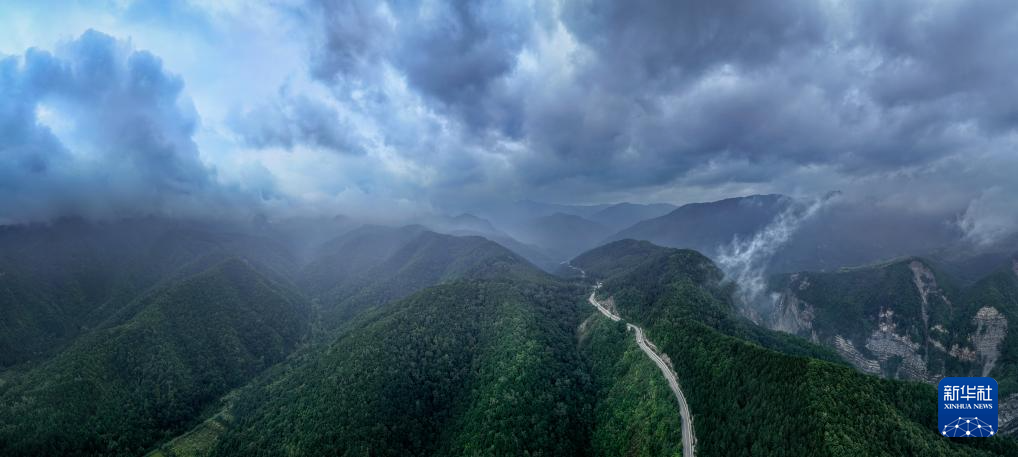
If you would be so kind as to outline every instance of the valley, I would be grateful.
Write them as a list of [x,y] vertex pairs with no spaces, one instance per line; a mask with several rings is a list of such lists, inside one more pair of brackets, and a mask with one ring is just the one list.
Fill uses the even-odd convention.
[[1011,0],[938,1],[640,0],[230,0],[3,0],[0,14],[0,457],[1018,457],[1018,79],[1018,2]]
[[[0,304],[20,318],[4,321],[5,341],[14,352],[0,380],[0,455],[123,455],[186,456],[367,454],[436,456],[533,454],[550,455],[869,455],[880,449],[949,455],[1007,455],[1017,444],[1005,435],[985,442],[942,441],[927,429],[936,397],[930,384],[940,376],[964,373],[995,375],[1005,396],[1015,394],[1010,331],[1018,281],[1012,261],[975,282],[954,279],[933,262],[918,257],[838,271],[777,274],[769,280],[776,300],[750,306],[737,300],[736,287],[711,259],[695,251],[658,246],[645,241],[619,240],[594,248],[556,266],[553,274],[532,264],[524,256],[482,236],[440,234],[422,226],[336,225],[332,236],[314,236],[312,249],[292,238],[301,226],[187,225],[134,221],[86,230],[80,225],[25,228],[0,234],[0,243],[21,247],[44,235],[57,248],[6,249],[1,257],[8,293]],[[87,315],[96,316],[44,353],[30,349],[55,339],[44,317],[65,327]],[[65,303],[68,283],[89,291],[73,308],[37,306],[33,303]],[[907,430],[910,438],[853,439],[874,434],[881,426]],[[1009,434],[1016,409],[1010,397],[1002,403],[1002,431]],[[850,422],[836,411],[867,411],[868,424]],[[94,265],[105,256],[109,262],[128,261],[129,270]],[[44,251],[51,266],[40,270],[29,260]]]
[[[696,440],[693,432],[692,419],[686,399],[679,386],[675,375],[670,365],[658,355],[656,348],[644,336],[643,331],[640,327],[630,324],[626,324],[626,329],[634,332],[635,339],[640,348],[658,367],[667,380],[679,404],[679,411],[682,418],[682,431],[683,457],[690,457],[695,456],[695,446]],[[598,284],[587,300],[594,306],[606,317],[615,322],[621,321],[620,317],[610,311],[596,299],[596,291],[601,285]],[[581,275],[585,275],[581,269]]]

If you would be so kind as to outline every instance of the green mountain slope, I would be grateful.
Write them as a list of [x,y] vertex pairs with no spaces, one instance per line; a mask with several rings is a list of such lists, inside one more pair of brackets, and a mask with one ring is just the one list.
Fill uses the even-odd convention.
[[462,237],[439,234],[413,226],[396,229],[380,229],[348,234],[330,253],[308,266],[305,283],[322,305],[322,317],[326,327],[330,328],[347,321],[361,312],[389,301],[405,297],[428,286],[463,278],[492,278],[517,274],[543,276],[520,257],[503,247],[484,238],[473,236]]
[[327,301],[346,295],[348,290],[369,279],[368,270],[378,266],[416,236],[425,230],[422,226],[391,227],[364,225],[325,243],[301,271],[300,286],[310,294]]
[[366,325],[346,333],[325,349],[310,355],[274,377],[245,392],[235,406],[236,422],[223,436],[212,455],[323,455],[520,455],[584,455],[590,411],[588,401],[589,381],[576,350],[574,332],[578,322],[577,291],[523,281],[466,280],[433,287],[388,306]]
[[591,361],[591,370],[595,391],[594,421],[591,439],[591,456],[631,456],[635,457],[682,456],[681,420],[674,395],[658,368],[638,347],[631,333],[627,332],[624,324],[612,322],[595,312],[581,327],[581,346]]
[[136,315],[120,325],[97,330],[82,337],[56,357],[0,386],[0,455],[137,455],[160,439],[183,431],[212,401],[293,352],[308,331],[309,308],[298,296],[268,279],[242,260],[230,259],[192,277],[176,282],[145,298]]
[[991,274],[969,286],[957,286],[962,282],[943,272],[929,261],[917,258],[909,258],[888,263],[827,273],[804,272],[777,278],[775,287],[780,294],[772,309],[760,311],[770,327],[804,336],[834,348],[860,370],[888,377],[933,382],[944,376],[994,376],[1001,385],[1001,393],[1007,395],[1018,392],[1018,339],[1008,328],[1018,317],[1018,274],[1014,267],[1018,261],[1010,260]]
[[57,222],[46,226],[16,226],[0,227],[0,367],[22,362],[43,359],[57,352],[78,336],[91,330],[122,322],[137,312],[133,307],[138,298],[155,287],[198,272],[229,256],[241,255],[259,263],[264,270],[279,278],[291,277],[297,267],[289,253],[275,240],[227,225],[174,222],[157,219],[139,219],[107,223],[93,223],[73,220]]
[[[1018,451],[1018,446],[1011,438],[961,441],[946,440],[936,433],[936,390],[930,385],[885,380],[863,374],[841,364],[815,358],[831,352],[807,342],[744,325],[735,313],[718,271],[708,259],[692,251],[672,250],[667,254],[650,256],[645,263],[622,270],[627,272],[605,279],[602,293],[625,319],[638,323],[671,360],[694,415],[699,456],[798,455],[837,456],[860,455],[1011,455]],[[590,263],[604,262],[596,249],[585,256]],[[607,246],[605,252],[617,251],[618,246]]]

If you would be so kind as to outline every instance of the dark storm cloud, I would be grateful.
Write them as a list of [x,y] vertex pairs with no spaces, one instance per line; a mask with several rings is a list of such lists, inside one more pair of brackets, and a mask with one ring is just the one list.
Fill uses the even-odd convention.
[[[1017,169],[1009,156],[1018,119],[1018,54],[1006,51],[1018,38],[1017,7],[1006,1],[943,2],[681,1],[637,1],[577,0],[558,3],[472,1],[404,2],[311,1],[304,15],[316,27],[311,45],[312,76],[330,87],[337,103],[370,122],[383,147],[431,177],[418,194],[454,199],[460,187],[491,195],[570,200],[608,195],[638,198],[646,190],[667,194],[667,188],[748,188],[766,191],[822,193],[832,188],[894,194],[892,200],[934,206],[923,193],[943,190],[941,182],[952,179],[957,185],[938,210],[962,212],[989,187],[1015,188],[998,173],[976,165],[952,166],[967,159]],[[300,120],[291,115],[281,117],[290,127],[280,129],[277,122],[263,122],[264,138],[282,138],[281,143],[321,143],[313,136],[300,134]],[[317,112],[307,117],[330,114],[335,125],[346,125],[339,113]]]
[[[269,9],[287,20],[256,22],[296,25],[272,38],[288,43],[272,56],[303,48],[306,66],[296,65],[270,97],[261,92],[243,106],[212,106],[226,118],[212,124],[228,133],[213,154],[224,173],[261,183],[278,183],[292,195],[310,195],[313,201],[365,197],[431,207],[506,198],[579,201],[722,198],[733,192],[778,192],[820,195],[833,188],[906,207],[952,215],[974,238],[992,238],[1018,224],[1018,217],[997,217],[1000,208],[1014,207],[1018,168],[1018,54],[1009,51],[1018,38],[1018,6],[1008,0],[815,2],[802,0],[630,1],[415,1],[309,0]],[[153,195],[195,195],[216,187],[216,174],[199,159],[194,140],[198,119],[183,95],[182,82],[161,69],[155,57],[132,51],[114,40],[112,57],[70,45],[52,56],[37,50],[5,62],[5,80],[30,82],[5,83],[5,103],[0,114],[6,147],[4,174],[90,176],[72,170],[104,162],[110,182],[150,181]],[[156,3],[139,3],[141,19],[215,30],[231,8],[161,11]],[[233,165],[260,162],[251,173],[233,173]],[[258,185],[260,195],[286,196],[287,192]],[[244,47],[230,45],[224,52],[246,54]]]
[[368,0],[352,0],[348,1],[332,1],[310,2],[309,10],[300,14],[308,24],[318,28],[311,33],[314,38],[311,51],[311,71],[315,77],[328,80],[332,80],[345,75],[352,75],[377,62],[390,44],[392,29],[385,16],[385,4]]
[[319,147],[341,154],[361,154],[363,150],[362,145],[365,140],[359,137],[356,128],[352,125],[334,108],[319,100],[302,95],[290,96],[283,94],[277,99],[248,110],[235,112],[231,117],[231,123],[235,131],[240,134],[248,145],[259,148],[276,146],[291,149],[296,145],[303,144]]
[[514,68],[518,55],[530,38],[530,31],[540,20],[538,13],[526,5],[507,2],[456,0],[449,2],[390,2],[332,1],[312,2],[310,17],[315,17],[321,28],[312,51],[312,75],[326,81],[346,80],[363,81],[378,77],[375,66],[380,63],[391,65],[401,72],[413,88],[434,103],[437,108],[454,113],[462,121],[482,128],[499,121],[505,129],[513,120],[507,100],[493,100],[492,88]]
[[181,96],[183,81],[165,71],[160,60],[148,52],[131,50],[129,44],[91,29],[78,38],[59,47],[55,53],[30,48],[23,56],[6,57],[0,65],[0,99],[4,99],[0,111],[0,159],[6,198],[0,200],[0,212],[5,220],[36,219],[59,215],[107,215],[177,211],[217,192],[214,171],[202,163],[193,137],[199,120],[189,101]]
[[[1008,1],[940,2],[911,1],[821,3],[800,1],[622,2],[592,0],[563,2],[558,8],[541,9],[498,6],[482,1],[441,6],[423,16],[421,4],[411,2],[380,9],[385,24],[365,48],[373,63],[398,70],[428,107],[464,127],[462,143],[496,152],[500,176],[479,165],[471,178],[494,181],[495,194],[512,185],[517,196],[566,199],[602,194],[638,196],[644,190],[739,187],[782,192],[823,192],[834,187],[876,196],[900,206],[960,214],[960,225],[973,234],[1011,230],[1017,218],[995,216],[988,208],[1014,207],[1018,183],[1005,177],[1018,171],[1015,134],[1018,123],[1018,54],[1007,51],[1018,38],[1018,7]],[[363,67],[333,79],[364,78]],[[360,55],[340,46],[343,55]]]
[[859,29],[857,37],[861,42],[877,49],[883,56],[882,65],[869,86],[871,93],[885,105],[922,105],[942,101],[951,103],[954,113],[944,113],[976,119],[985,128],[1013,129],[1018,118],[1018,107],[1014,102],[1018,84],[1012,76],[1018,69],[1018,56],[1006,45],[1018,39],[1018,10],[1013,2],[994,0],[981,0],[970,2],[944,2],[931,5],[913,1],[903,2],[888,5],[884,2],[864,2],[856,18]]
[[[536,102],[527,114],[527,135],[554,158],[535,162],[536,176],[549,183],[572,175],[603,172],[599,182],[625,186],[663,184],[711,161],[748,160],[766,167],[829,165],[849,174],[870,173],[934,161],[971,143],[971,134],[961,127],[975,123],[976,129],[1013,128],[1013,124],[998,122],[1013,115],[1005,109],[986,109],[990,103],[1013,109],[1013,80],[999,60],[984,57],[1006,42],[1013,20],[998,9],[977,4],[963,15],[964,3],[945,8],[924,4],[909,5],[906,17],[877,10],[887,2],[857,11],[825,11],[815,2],[731,2],[568,2],[561,20],[594,55],[572,82],[583,89]],[[715,173],[720,183],[740,177]],[[593,156],[602,167],[584,167]],[[871,21],[873,14],[890,15],[882,21]],[[956,60],[947,49],[965,55]]]
[[699,76],[716,65],[731,64],[749,68],[769,64],[782,54],[800,52],[823,42],[826,32],[823,14],[815,1],[763,1],[721,0],[706,2],[691,0],[667,1],[642,0],[625,2],[594,0],[588,1],[565,2],[562,20],[574,35],[593,49],[599,59],[590,77],[615,90],[652,93]]

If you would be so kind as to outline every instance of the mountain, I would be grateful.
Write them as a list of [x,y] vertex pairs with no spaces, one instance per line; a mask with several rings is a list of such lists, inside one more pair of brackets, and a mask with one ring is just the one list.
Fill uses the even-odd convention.
[[[738,456],[795,455],[1011,455],[1018,451],[1018,442],[1002,436],[981,440],[944,440],[936,431],[937,390],[931,385],[888,380],[862,373],[840,362],[831,351],[793,337],[758,328],[739,316],[721,274],[709,259],[693,251],[666,249],[654,251],[637,242],[626,240],[590,251],[571,263],[579,268],[598,266],[604,284],[598,294],[625,319],[643,327],[645,335],[669,358],[694,415],[698,455]],[[624,252],[627,245],[648,253],[643,262],[636,261],[637,253],[627,256],[626,265],[611,266],[609,258]]]
[[[861,371],[896,379],[905,379],[934,383],[944,376],[990,376],[999,381],[1002,404],[1018,406],[1018,338],[1007,330],[1018,318],[1018,258],[1011,258],[992,273],[968,286],[940,270],[936,264],[921,258],[907,258],[887,263],[832,272],[804,272],[783,276],[775,280],[775,300],[772,308],[760,312],[764,324],[772,328],[803,336],[832,348]],[[1002,426],[1010,422],[1009,427],[1018,428],[1018,422],[1002,420]]]
[[930,253],[926,256],[938,264],[940,268],[955,278],[965,283],[972,283],[998,270],[1010,261],[1018,251],[1018,232],[986,244],[975,243],[969,240],[959,240],[942,247]]
[[579,290],[558,283],[513,255],[480,267],[480,271],[502,271],[495,276],[474,272],[473,277],[438,285],[384,306],[358,326],[323,348],[291,363],[286,369],[242,392],[231,412],[236,417],[218,439],[210,455],[338,454],[343,455],[583,455],[587,454],[590,408],[590,381],[576,345],[575,332],[582,314]]
[[668,248],[660,246],[647,241],[626,239],[604,245],[586,252],[571,260],[570,265],[581,266],[586,275],[594,280],[621,275],[657,256],[664,256],[672,251]]
[[427,219],[421,223],[438,232],[453,232],[464,231],[478,233],[486,233],[494,235],[505,235],[489,221],[470,213],[462,213],[454,217],[444,216],[434,216]]
[[625,202],[616,204],[574,205],[553,204],[529,200],[491,204],[475,209],[473,213],[493,222],[498,227],[515,236],[522,230],[526,230],[530,221],[558,213],[576,216],[596,221],[610,227],[612,231],[619,230],[614,226],[624,219],[630,221],[628,225],[647,218],[658,216],[674,209],[674,205],[662,204],[637,204]]
[[[193,427],[226,402],[231,389],[241,388],[270,368],[276,369],[299,347],[316,348],[349,332],[361,331],[383,312],[386,304],[433,285],[469,281],[515,281],[550,290],[542,299],[571,290],[505,248],[483,237],[439,235],[419,226],[397,227],[362,226],[321,245],[302,268],[294,243],[268,223],[254,226],[225,224],[171,225],[141,222],[7,228],[0,272],[3,311],[1,343],[34,356],[30,363],[12,356],[13,368],[0,373],[0,421],[13,427],[0,427],[0,455],[136,455]],[[46,326],[67,326],[75,330],[58,345]],[[580,428],[580,443],[586,447],[587,428]],[[46,354],[32,354],[34,347],[46,348]],[[501,307],[497,294],[486,298]],[[587,372],[578,362],[570,367]]]
[[[656,366],[641,353],[624,329],[598,320],[596,311],[582,300],[588,289],[559,280],[532,267],[516,255],[490,256],[459,275],[464,278],[445,282],[363,313],[327,344],[290,359],[231,397],[226,406],[203,424],[158,448],[152,455],[276,455],[287,452],[296,454],[457,455],[612,455],[620,451],[628,455],[654,456],[680,449],[679,419],[672,394]],[[508,252],[485,239],[482,244]]]
[[[910,373],[911,358],[871,355],[865,341],[875,330],[890,334],[884,339],[920,341],[920,330],[929,329],[921,357],[940,344],[960,355],[927,358],[927,382],[937,368],[995,375],[1006,392],[1016,389],[1013,341],[1005,331],[1018,299],[1018,258],[973,281],[957,281],[934,262],[914,257],[853,270],[774,276],[770,285],[790,314],[795,299],[815,307],[811,331],[778,331],[755,324],[736,305],[733,286],[706,255],[626,238],[580,254],[568,264],[586,274],[554,277],[500,244],[483,237],[440,234],[421,226],[349,228],[346,220],[321,228],[297,224],[284,229],[269,220],[238,223],[163,222],[145,219],[110,223],[63,222],[47,226],[10,227],[0,230],[0,341],[17,353],[0,372],[0,455],[381,455],[673,455],[682,448],[681,420],[669,383],[623,323],[608,320],[585,301],[594,282],[602,283],[596,294],[628,322],[639,325],[677,375],[694,417],[698,455],[1016,455],[1015,441],[1005,436],[976,441],[948,441],[934,433],[936,390],[929,384],[874,377],[827,337],[833,334],[853,343],[889,377]],[[577,222],[578,215],[551,215],[563,227]],[[777,312],[756,312],[772,328]],[[318,241],[293,240],[301,233],[318,233]],[[1004,424],[1017,409],[1004,409]]]
[[4,455],[138,455],[160,439],[180,432],[221,395],[253,378],[258,372],[283,360],[307,336],[311,309],[297,294],[260,273],[246,260],[231,258],[193,276],[166,285],[140,301],[137,314],[121,324],[88,332],[55,357],[27,371],[8,377],[0,389],[0,453]]
[[[806,270],[834,270],[842,267],[866,264],[908,255],[932,253],[959,241],[963,235],[953,222],[957,215],[936,213],[925,214],[902,208],[887,207],[872,201],[854,201],[838,198],[827,198],[814,215],[783,227],[788,233],[788,240],[775,247],[773,255],[764,260],[765,266],[771,272],[792,272]],[[754,195],[711,202],[685,205],[663,216],[643,221],[610,236],[609,240],[632,239],[646,240],[663,246],[693,249],[715,259],[736,240],[746,241],[763,232],[786,211],[807,206],[811,203],[773,194],[769,195]],[[841,195],[833,192],[829,197]]]
[[588,216],[589,219],[602,225],[615,232],[629,227],[644,220],[660,217],[676,209],[675,205],[665,204],[651,204],[643,205],[624,202],[607,207]]
[[872,201],[853,202],[833,199],[813,217],[802,222],[787,244],[781,247],[768,264],[771,271],[790,273],[805,270],[821,270],[832,271],[840,268],[867,264],[914,255],[924,256],[958,242],[962,235],[955,222],[957,215],[941,213],[921,213],[904,208],[888,207]]
[[359,283],[357,292],[349,295],[342,306],[357,307],[372,304],[379,304],[404,297],[428,286],[460,279],[478,279],[506,277],[516,275],[536,275],[536,269],[522,258],[496,243],[481,237],[457,237],[426,231],[416,236],[376,267],[370,269],[363,282]]
[[663,246],[691,249],[713,256],[717,254],[719,247],[727,245],[736,237],[743,239],[750,237],[762,229],[794,201],[788,197],[771,194],[733,198],[707,203],[696,203],[684,205],[662,216],[642,221],[611,236],[610,240],[633,239],[644,240]]
[[334,300],[347,294],[350,289],[355,289],[371,278],[367,271],[380,265],[415,237],[427,230],[423,227],[417,225],[394,227],[371,225],[364,225],[339,236],[323,244],[301,271],[299,284],[313,296],[328,300]]
[[363,225],[352,218],[342,215],[337,215],[330,217],[294,217],[275,220],[269,220],[265,218],[258,218],[251,224],[253,229],[264,238],[270,238],[282,243],[300,265],[304,265],[312,259],[325,243]]
[[138,296],[167,280],[196,272],[228,256],[240,255],[258,262],[276,278],[290,278],[297,270],[297,261],[282,243],[237,226],[158,219],[135,219],[102,223],[71,219],[44,225],[9,226],[0,227],[0,311],[0,367],[48,357],[85,332],[102,326],[131,313],[128,309]]
[[322,321],[327,328],[340,324],[364,310],[408,295],[426,287],[456,279],[498,276],[529,265],[524,259],[492,241],[478,236],[454,236],[435,233],[418,226],[394,227],[366,226],[348,233],[327,244],[320,255],[305,268],[301,284],[321,305]]
[[997,361],[1010,360],[1011,354],[1000,352],[1010,346],[1007,324],[1018,311],[1018,272],[1014,272],[1014,260],[971,286],[964,287],[930,261],[920,258],[907,258],[887,263],[832,272],[801,272],[776,278],[774,289],[778,294],[772,309],[762,311],[763,322],[770,327],[797,334],[835,348],[848,360],[862,370],[889,377],[933,382],[944,376],[985,376],[1002,367]]
[[521,222],[558,213],[587,217],[611,206],[607,204],[591,205],[570,205],[556,204],[527,200],[513,202],[489,204],[482,208],[478,208],[474,212],[492,221],[499,227],[514,228]]
[[538,218],[529,221],[526,228],[520,230],[521,239],[545,249],[558,258],[564,260],[568,259],[596,245],[612,232],[608,228],[590,220],[576,215],[561,213],[556,213]]
[[636,456],[645,457],[682,455],[681,419],[674,397],[659,369],[641,350],[624,324],[609,321],[595,312],[582,323],[579,331],[581,350],[590,360],[594,399],[593,416],[594,427],[591,434],[590,455]]
[[521,242],[504,232],[496,228],[492,223],[487,220],[468,213],[464,213],[454,217],[432,217],[421,223],[435,232],[458,236],[480,236],[493,241],[505,247],[546,271],[552,271],[558,267],[559,261],[554,260],[545,249],[531,244]]

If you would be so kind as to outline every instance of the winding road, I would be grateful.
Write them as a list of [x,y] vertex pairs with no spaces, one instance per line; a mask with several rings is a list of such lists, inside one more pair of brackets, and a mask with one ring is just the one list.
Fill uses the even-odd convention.
[[[683,457],[694,457],[696,440],[693,430],[691,414],[685,397],[679,386],[675,373],[656,351],[654,346],[644,335],[643,330],[639,327],[630,323],[626,323],[627,329],[634,331],[638,345],[643,351],[659,368],[667,380],[679,404],[681,420],[683,453]],[[595,295],[597,290],[602,284],[598,283],[587,300],[603,314],[610,319],[617,322],[622,320],[620,316],[613,313],[597,300]]]

